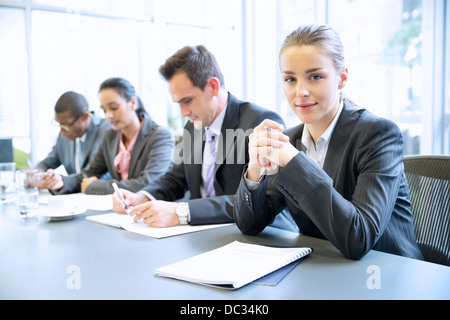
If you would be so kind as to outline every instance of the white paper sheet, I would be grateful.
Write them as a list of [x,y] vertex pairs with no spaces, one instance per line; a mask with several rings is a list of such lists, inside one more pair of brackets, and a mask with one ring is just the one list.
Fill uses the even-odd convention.
[[210,229],[228,226],[233,224],[224,224],[202,225],[196,226],[186,225],[164,228],[155,228],[149,227],[142,222],[135,223],[133,219],[130,216],[116,213],[106,213],[104,214],[85,217],[89,221],[99,223],[119,228],[119,227],[131,232],[159,239],[178,235],[200,231]]
[[39,203],[44,205],[48,205],[48,199],[51,197],[57,197],[65,199],[68,201],[73,201],[82,207],[87,210],[104,211],[111,211],[113,207],[112,199],[112,195],[89,195],[81,193],[72,194],[64,195],[56,195],[54,196],[47,192],[41,192],[39,198]]

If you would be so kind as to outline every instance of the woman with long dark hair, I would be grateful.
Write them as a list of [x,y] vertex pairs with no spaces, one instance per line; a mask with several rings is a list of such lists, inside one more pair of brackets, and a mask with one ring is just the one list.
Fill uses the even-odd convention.
[[[96,154],[91,160],[88,167],[79,174],[63,178],[63,185],[52,191],[58,194],[81,192],[89,194],[111,194],[115,191],[111,185],[115,182],[121,188],[134,191],[140,190],[165,173],[171,165],[171,157],[173,142],[169,130],[156,124],[144,107],[134,88],[130,82],[122,78],[109,78],[102,83],[99,90],[99,99],[107,121],[112,125],[112,129],[106,132]],[[108,173],[111,179],[102,179]]]

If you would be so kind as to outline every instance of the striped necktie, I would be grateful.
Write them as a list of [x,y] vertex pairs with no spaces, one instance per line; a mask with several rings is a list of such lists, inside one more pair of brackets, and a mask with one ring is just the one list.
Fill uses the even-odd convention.
[[216,157],[215,142],[216,137],[210,129],[205,130],[206,139],[204,153],[205,154],[209,155],[209,161],[205,161],[202,166],[206,166],[206,173],[204,179],[204,185],[206,197],[210,198],[211,197],[215,197],[214,180],[215,161]]

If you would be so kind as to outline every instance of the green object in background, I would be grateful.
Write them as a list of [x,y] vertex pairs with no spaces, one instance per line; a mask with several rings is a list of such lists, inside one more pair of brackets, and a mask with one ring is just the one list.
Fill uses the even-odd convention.
[[27,162],[30,157],[31,156],[27,153],[18,149],[14,148],[13,151],[13,155],[14,161],[16,164],[16,170],[19,170],[26,169],[29,167]]

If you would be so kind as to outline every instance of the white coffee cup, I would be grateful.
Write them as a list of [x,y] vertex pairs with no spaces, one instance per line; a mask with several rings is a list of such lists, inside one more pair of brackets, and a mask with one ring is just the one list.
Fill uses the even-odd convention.
[[48,207],[49,213],[53,216],[62,216],[69,215],[73,213],[77,210],[77,205],[74,200],[66,198],[67,197],[61,197],[55,196],[57,197],[52,197],[48,199]]

